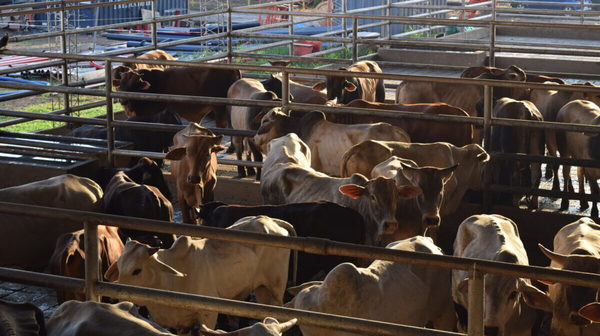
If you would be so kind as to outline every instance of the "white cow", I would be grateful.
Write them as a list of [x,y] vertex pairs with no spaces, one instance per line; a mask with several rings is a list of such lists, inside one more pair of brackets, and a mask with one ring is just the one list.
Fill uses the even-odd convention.
[[298,322],[295,318],[284,323],[279,323],[275,318],[267,317],[261,322],[256,323],[252,326],[231,332],[227,332],[219,330],[215,331],[208,328],[204,325],[201,326],[200,333],[206,336],[281,336],[286,331],[292,328]]
[[[112,281],[117,280],[121,283],[238,300],[244,299],[253,291],[259,303],[281,305],[287,280],[289,251],[285,249],[205,239],[193,239],[183,236],[178,238],[170,249],[156,249],[132,240],[128,242],[122,255],[106,272],[106,278]],[[152,300],[146,301],[135,302],[147,306],[154,320],[162,326],[174,328],[179,331],[185,330],[197,322],[205,323],[210,329],[215,327],[217,312],[201,311],[192,311],[161,305]],[[293,227],[288,222],[263,216],[243,217],[227,229],[286,236],[295,234]]]
[[[558,283],[549,285],[549,295],[553,302],[553,306],[539,307],[553,312],[553,318],[551,327],[553,336],[567,336],[572,335],[595,336],[600,335],[600,325],[590,322],[600,322],[600,302],[598,302],[598,289],[578,287]],[[540,244],[542,251],[551,261],[550,267],[554,268],[600,274],[600,225],[596,224],[592,219],[584,217],[575,222],[569,224],[560,229],[554,237],[554,252],[547,249]]]
[[[367,268],[358,268],[350,263],[342,263],[328,273],[324,281],[306,283],[294,289],[301,291],[288,303],[287,307],[348,316],[423,327],[432,321],[435,329],[454,330],[456,320],[452,304],[450,286],[451,270],[376,260]],[[441,251],[429,237],[418,236],[392,243],[387,248],[406,251],[436,254],[441,255]],[[300,326],[304,336],[324,335],[334,336],[362,335],[353,333],[330,330],[312,326]]]
[[[545,294],[531,284],[528,279],[510,277],[491,274],[486,274],[485,278],[484,307],[484,323],[487,333],[494,334],[493,330],[497,330],[496,336],[530,336],[532,327],[535,322],[536,312],[530,305],[535,306],[540,302],[549,304],[549,300]],[[528,258],[515,223],[508,218],[498,215],[473,215],[463,221],[459,227],[454,246],[454,255],[460,257],[473,258],[528,265]],[[455,302],[468,310],[468,272],[461,270],[454,270],[452,277],[452,294]],[[464,321],[459,321],[459,329],[465,329]]]

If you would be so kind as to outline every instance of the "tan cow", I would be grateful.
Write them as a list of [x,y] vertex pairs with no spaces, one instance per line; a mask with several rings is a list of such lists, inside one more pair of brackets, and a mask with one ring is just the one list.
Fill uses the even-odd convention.
[[[201,239],[193,239],[182,235],[169,250],[159,249],[133,241],[127,242],[124,252],[117,262],[110,267],[105,276],[110,280],[125,284],[238,300],[245,299],[251,292],[255,292],[256,300],[260,303],[281,306],[287,279],[289,250],[258,245],[243,244],[217,240]],[[154,320],[162,326],[175,328],[178,332],[188,328],[195,323],[203,323],[214,329],[218,313],[210,311],[191,311],[162,305],[154,300],[140,300],[135,303],[147,306]],[[228,229],[283,236],[296,235],[293,226],[285,221],[264,216],[243,217]]]
[[467,190],[481,190],[483,183],[483,172],[486,164],[491,157],[477,144],[472,144],[461,147],[457,147],[445,142],[429,143],[411,143],[368,140],[356,145],[346,152],[343,158],[341,176],[349,176],[358,172],[370,178],[373,169],[376,165],[388,159],[393,155],[414,161],[418,166],[449,167],[458,164],[451,178],[444,186],[444,197],[440,213],[443,216],[454,213],[460,204]]
[[[540,306],[539,308],[553,312],[551,331],[553,336],[563,336],[578,335],[587,336],[600,335],[600,307],[600,302],[598,302],[598,289],[579,287],[557,283],[549,283],[549,295],[553,302],[552,306]],[[557,232],[554,238],[554,251],[548,250],[540,244],[541,251],[551,260],[550,267],[567,270],[600,274],[600,226],[589,218],[583,217],[578,220],[563,227]]]
[[208,328],[204,325],[201,326],[200,333],[206,336],[281,336],[286,331],[292,328],[297,323],[297,319],[292,319],[284,323],[279,323],[275,318],[267,317],[262,322],[258,322],[251,326],[238,330],[230,332],[227,332],[219,330],[215,331]]
[[[80,230],[75,232],[63,234],[57,239],[55,249],[50,259],[50,273],[58,275],[85,279],[85,262],[84,231]],[[117,261],[123,251],[124,246],[117,232],[117,227],[98,225],[98,249],[102,274],[106,271],[111,264]],[[84,293],[68,292],[57,290],[57,301],[59,304],[69,300],[74,300],[85,301]]]
[[117,335],[122,336],[168,336],[173,335],[155,323],[142,317],[133,303],[125,301],[115,304],[100,303],[88,301],[88,302],[69,301],[60,305],[54,312],[50,318],[46,323],[48,331],[48,336],[113,336]]
[[[156,69],[164,69],[170,67],[167,65],[156,65],[152,64],[136,63],[132,61],[128,62],[123,62],[123,65],[116,67],[112,70],[112,82],[114,87],[119,87],[122,73],[128,72],[129,70]],[[177,60],[172,56],[163,50],[157,49],[145,53],[135,58],[137,59],[158,60]]]
[[[562,157],[568,158],[589,159],[600,160],[600,133],[573,132],[559,131],[557,134],[557,141],[558,149]],[[557,117],[557,121],[567,123],[591,125],[600,125],[600,107],[592,102],[584,100],[575,100],[563,106],[558,113]],[[578,170],[579,193],[585,194],[584,185],[584,180],[588,181],[592,195],[600,195],[600,190],[596,181],[600,178],[600,168],[586,168],[580,167]],[[564,182],[563,191],[574,191],[570,175],[571,165],[563,165],[563,174]],[[598,210],[596,206],[596,202],[592,202],[591,217],[598,217]],[[561,209],[567,209],[569,201],[564,197],[561,204]],[[581,209],[588,209],[588,201],[580,201]]]
[[289,133],[296,133],[309,147],[312,153],[311,167],[318,171],[334,176],[340,173],[340,165],[344,152],[356,144],[368,139],[398,141],[410,141],[409,136],[401,129],[385,123],[345,125],[332,123],[326,120],[322,112],[315,111],[307,114],[300,119],[291,117],[284,113],[279,108],[275,108],[266,114],[262,119],[261,125],[253,141],[264,151],[268,142]]
[[385,102],[385,93],[384,80],[371,78],[357,77],[352,77],[351,73],[382,73],[381,69],[377,63],[373,61],[360,61],[348,67],[339,68],[338,70],[343,70],[349,73],[347,77],[328,76],[325,82],[321,82],[317,83],[313,86],[313,90],[318,91],[327,90],[327,100],[332,101],[337,98],[337,103],[346,104],[356,99],[362,99],[375,102]]
[[[279,101],[281,100],[273,91],[267,91],[261,82],[257,80],[248,78],[242,78],[231,85],[227,94],[227,98],[242,99],[246,99],[270,101]],[[257,115],[268,112],[272,107],[248,106],[242,106],[228,105],[228,113],[230,114],[231,126],[233,129],[246,130],[259,130],[260,122],[255,120]],[[262,162],[262,154],[252,138],[237,136],[232,136],[232,143],[234,146],[237,160],[242,160],[242,155],[245,147],[248,152],[246,160],[251,161],[250,152],[251,151],[255,161]],[[260,179],[260,167],[256,173],[253,167],[238,166],[238,177],[243,177],[256,174],[257,179]]]
[[[56,239],[62,234],[75,231],[83,228],[83,223],[79,221],[65,220],[56,220],[39,217],[17,216],[2,214],[0,218],[0,266],[17,266],[22,268],[38,270],[46,267],[55,245]],[[56,208],[101,212],[102,189],[90,179],[67,174],[18,186],[0,189],[0,201],[26,204]]]
[[195,123],[190,123],[187,127],[178,132],[174,137],[174,147],[166,154],[165,158],[172,161],[172,172],[176,182],[178,201],[182,214],[183,223],[196,223],[196,209],[203,204],[214,200],[214,191],[217,180],[216,176],[217,162],[216,153],[225,149],[220,143],[223,135],[215,136],[213,132]]
[[[446,269],[376,260],[366,268],[358,268],[350,263],[342,263],[328,273],[324,281],[306,283],[290,290],[298,293],[286,307],[388,322],[423,327],[432,323],[435,329],[454,330],[456,321],[450,291],[450,270]],[[390,244],[386,248],[397,250],[442,255],[441,249],[434,244],[430,238],[418,236]],[[342,332],[314,326],[302,325],[300,327],[304,336],[314,336],[319,335],[338,336],[363,335],[359,333]]]
[[[324,105],[327,101],[327,95],[321,91],[316,91],[310,86],[299,83],[289,79],[289,85],[290,101],[297,103]],[[278,97],[282,97],[282,73],[277,73],[271,75],[268,79],[261,81],[266,90],[272,91],[276,93]]]
[[[483,277],[485,282],[484,299],[484,325],[486,330],[485,335],[510,336],[530,336],[537,314],[534,307],[544,304],[551,304],[546,294],[532,285],[529,279],[492,274],[487,274]],[[529,263],[526,251],[520,238],[517,226],[511,219],[498,215],[474,215],[464,220],[460,225],[454,244],[454,256],[459,257],[483,259],[525,265]],[[452,294],[455,303],[464,308],[459,311],[464,311],[469,308],[468,290],[469,272],[462,270],[452,270]],[[459,330],[464,333],[467,327],[463,316],[459,316]]]
[[[265,204],[282,204],[319,201],[328,201],[352,208],[362,215],[367,226],[366,233],[369,243],[378,242],[383,234],[393,234],[397,229],[396,210],[399,198],[413,198],[422,192],[418,187],[410,186],[397,186],[394,180],[381,177],[369,180],[359,173],[346,178],[335,178],[316,171],[307,165],[310,156],[302,158],[305,154],[310,152],[307,146],[298,138],[292,135],[286,135],[271,142],[267,159],[263,168],[263,178],[261,182],[261,193]],[[277,157],[276,161],[270,162],[270,157]],[[288,152],[294,148],[298,152]]]

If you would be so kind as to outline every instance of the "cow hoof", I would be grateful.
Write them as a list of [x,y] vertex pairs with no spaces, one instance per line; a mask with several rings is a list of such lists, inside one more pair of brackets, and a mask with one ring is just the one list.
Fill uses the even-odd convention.
[[563,200],[561,203],[560,211],[561,210],[568,210],[569,206],[569,201],[567,200]]

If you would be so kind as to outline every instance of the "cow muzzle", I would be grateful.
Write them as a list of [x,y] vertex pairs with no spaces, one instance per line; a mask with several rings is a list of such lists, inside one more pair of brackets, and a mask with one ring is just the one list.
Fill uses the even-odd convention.
[[383,233],[384,235],[393,234],[395,233],[398,227],[398,223],[395,221],[385,221],[383,224]]
[[440,216],[438,215],[436,216],[428,216],[423,218],[423,223],[426,227],[427,228],[436,227],[440,225]]
[[583,327],[588,325],[591,324],[591,321],[581,316],[577,313],[575,312],[571,312],[569,318],[570,322],[578,326]]
[[201,180],[201,177],[199,175],[193,176],[194,175],[191,175],[187,176],[187,182],[193,184],[200,184]]

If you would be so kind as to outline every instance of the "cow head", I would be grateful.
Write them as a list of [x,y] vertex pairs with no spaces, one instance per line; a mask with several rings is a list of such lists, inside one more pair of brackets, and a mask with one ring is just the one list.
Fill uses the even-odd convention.
[[377,227],[376,236],[376,242],[380,239],[382,235],[393,234],[398,228],[398,222],[396,216],[398,201],[400,199],[410,199],[416,197],[423,192],[419,187],[408,185],[397,186],[396,182],[392,179],[380,177],[368,180],[361,174],[353,174],[350,180],[358,182],[356,183],[343,185],[339,187],[339,191],[346,196],[355,199],[360,199],[364,208],[368,213],[372,222],[376,223]]
[[486,165],[490,161],[490,156],[480,145],[476,144],[469,144],[460,148],[465,151],[466,155],[463,162],[467,162],[472,165],[472,167],[469,174],[464,176],[468,179],[468,188],[474,190],[481,190],[483,186],[483,176]]
[[268,153],[267,145],[270,141],[290,133],[298,133],[300,119],[290,117],[290,116],[282,111],[281,108],[274,108],[267,112],[259,114],[255,119],[256,120],[260,118],[260,125],[254,138],[254,141],[264,154]]
[[204,325],[201,326],[200,331],[201,334],[207,336],[280,336],[286,331],[292,328],[298,322],[295,318],[284,323],[280,323],[275,319],[267,316],[264,320],[253,325],[233,332],[215,331],[208,328]]
[[[572,96],[572,100],[577,99],[581,99],[590,101],[596,104],[596,105],[600,105],[600,93],[594,92],[582,92],[584,91],[576,93]],[[597,87],[597,86],[590,82],[587,82],[583,83],[575,83],[571,85],[573,85],[585,87]]]
[[122,66],[115,67],[112,71],[111,75],[112,79],[112,85],[117,88],[120,87],[121,82],[123,74],[134,70],[132,67],[124,65],[120,65]]
[[134,181],[139,184],[143,184],[156,187],[167,199],[172,200],[172,195],[166,183],[161,169],[155,161],[147,157],[143,157],[138,160],[137,164],[130,168],[125,170],[125,174]]
[[[600,322],[600,302],[598,302],[598,289],[567,285],[558,283],[544,282],[550,285],[550,296],[553,302],[553,314],[552,329],[553,335],[567,335],[578,334],[580,329],[587,326],[593,322]],[[567,255],[554,252],[539,244],[541,250],[552,262],[552,267],[560,267],[561,269],[568,270],[600,274],[600,258],[589,255],[583,255],[589,252],[582,250],[573,252],[583,254],[571,254]]]
[[157,254],[159,248],[140,243],[134,240],[129,240],[126,244],[123,253],[116,262],[111,265],[105,273],[105,278],[109,281],[133,285],[157,288],[161,288],[161,285],[165,279],[181,278],[186,276],[185,275],[158,259]]

